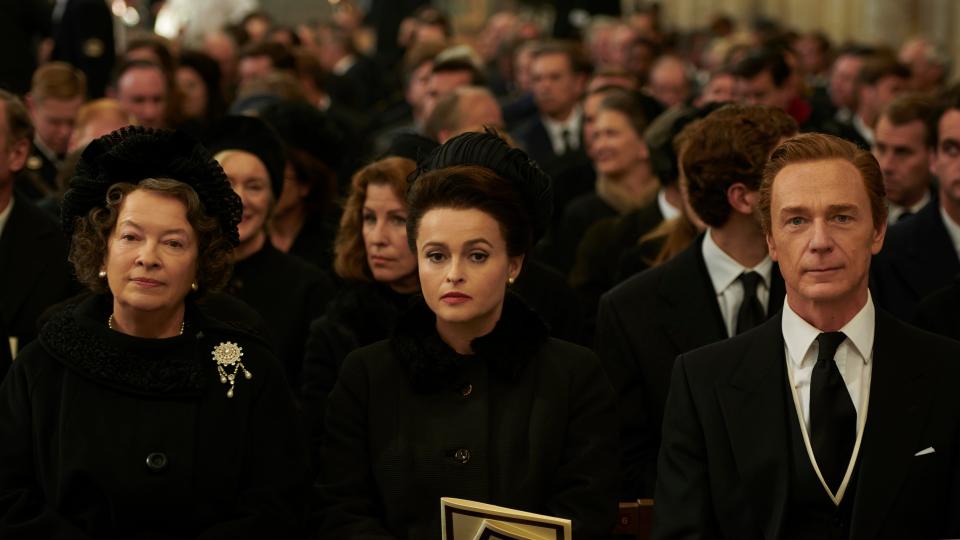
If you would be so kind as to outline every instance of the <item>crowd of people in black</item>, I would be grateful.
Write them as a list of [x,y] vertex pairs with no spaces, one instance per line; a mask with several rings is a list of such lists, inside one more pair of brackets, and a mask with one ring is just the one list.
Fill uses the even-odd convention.
[[261,10],[171,39],[123,28],[116,2],[69,0],[0,7],[23,51],[0,72],[0,538],[438,538],[441,530],[440,497],[457,497],[570,519],[576,538],[612,538],[620,502],[653,499],[655,538],[938,538],[960,536],[960,404],[952,387],[960,377],[960,87],[949,86],[951,59],[930,40],[915,38],[896,49],[859,43],[836,45],[821,33],[799,33],[768,19],[742,31],[725,16],[697,32],[664,29],[655,3],[631,13],[597,14],[546,30],[537,19],[511,10],[492,14],[477,35],[457,35],[445,12],[428,4],[403,12],[388,32],[390,8],[366,14],[352,2],[337,3],[332,19],[286,28]]

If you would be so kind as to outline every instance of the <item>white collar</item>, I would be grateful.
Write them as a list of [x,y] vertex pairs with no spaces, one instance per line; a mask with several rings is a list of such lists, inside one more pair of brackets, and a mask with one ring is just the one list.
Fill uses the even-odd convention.
[[858,115],[854,115],[851,123],[854,128],[868,144],[872,148],[875,143],[875,139],[874,130],[865,124],[861,117]]
[[939,210],[948,234],[951,239],[955,249],[960,256],[960,224],[956,223],[947,213],[941,203]]
[[887,201],[888,211],[888,224],[895,224],[903,213],[908,212],[915,214],[926,206],[926,204],[930,202],[931,198],[929,190],[927,190],[918,202],[908,207],[899,205],[893,202]]
[[562,121],[556,121],[544,115],[540,116],[546,129],[551,132],[559,133],[566,129],[571,133],[578,133],[580,128],[582,114],[582,110],[579,104],[577,104],[566,119]]
[[680,210],[668,202],[665,194],[665,190],[661,188],[658,192],[657,197],[657,204],[664,221],[680,216]]
[[[789,358],[799,370],[806,355],[813,343],[822,331],[809,323],[794,312],[785,297],[782,315],[782,332],[789,354]],[[875,309],[869,289],[866,303],[857,314],[839,330],[845,334],[847,339],[857,350],[863,359],[864,363],[869,363],[872,353],[875,334]]]
[[716,293],[719,294],[723,292],[745,272],[754,271],[760,275],[766,287],[770,288],[772,269],[772,261],[768,255],[758,264],[752,268],[744,267],[725,252],[712,240],[712,229],[708,229],[703,241],[702,252],[707,269]]
[[[4,210],[0,211],[0,237],[2,237],[3,232],[8,221],[14,204],[15,197],[11,194],[9,202]],[[0,346],[4,346],[1,343]]]

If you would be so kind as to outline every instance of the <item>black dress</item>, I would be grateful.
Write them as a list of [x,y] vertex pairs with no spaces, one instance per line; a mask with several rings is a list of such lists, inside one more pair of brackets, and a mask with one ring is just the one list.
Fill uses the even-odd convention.
[[279,359],[284,366],[291,388],[298,392],[300,385],[304,351],[310,322],[322,314],[333,294],[333,284],[328,276],[315,267],[294,256],[280,252],[267,240],[261,250],[234,265],[233,276],[227,288],[227,292],[236,296],[248,304],[263,317],[271,331],[271,338]]
[[[91,296],[77,305],[68,306],[50,318],[37,339],[19,355],[0,390],[0,539],[74,538],[301,538],[306,489],[306,453],[293,402],[277,360],[261,342],[227,325],[206,318],[189,304],[184,335],[166,339],[141,339],[109,330],[106,321],[111,308],[108,296]],[[213,348],[228,341],[243,347],[243,361],[253,378],[237,381],[233,398],[228,398],[212,357]]]
[[509,294],[501,319],[491,333],[472,341],[476,355],[459,356],[441,340],[435,329],[435,315],[420,301],[398,321],[395,337],[355,351],[344,361],[340,377],[328,400],[320,488],[323,500],[320,538],[438,538],[440,529],[440,496],[459,497],[572,519],[575,539],[606,538],[617,520],[617,428],[612,390],[594,354],[587,349],[548,337],[544,323],[516,297]]

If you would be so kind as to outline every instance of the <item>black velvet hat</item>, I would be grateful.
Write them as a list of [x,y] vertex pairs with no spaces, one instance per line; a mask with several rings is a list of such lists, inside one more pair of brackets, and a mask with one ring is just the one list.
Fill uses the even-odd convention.
[[328,168],[334,171],[339,168],[345,153],[344,142],[345,136],[328,115],[306,102],[291,100],[282,100],[265,107],[259,111],[258,117],[274,128],[287,148],[296,148],[323,162]]
[[403,157],[418,162],[424,159],[439,146],[439,143],[432,139],[416,133],[399,133],[393,137],[388,148],[382,157]]
[[488,168],[513,184],[524,202],[534,228],[534,241],[542,237],[547,231],[553,209],[553,200],[551,179],[523,150],[509,146],[507,142],[492,132],[469,132],[456,136],[434,150],[419,166],[419,174],[435,170],[458,165],[472,165]]
[[72,238],[76,220],[88,214],[92,208],[107,206],[106,195],[110,186],[119,182],[136,183],[148,178],[169,178],[188,184],[197,193],[205,212],[218,220],[223,236],[234,246],[239,245],[238,225],[242,216],[242,202],[233,190],[223,170],[204,146],[185,132],[128,126],[92,141],[83,152],[62,202],[61,215],[63,232]]
[[264,121],[258,118],[247,116],[228,115],[214,124],[208,132],[205,138],[208,148],[213,155],[225,150],[238,150],[248,152],[256,156],[264,165],[270,178],[271,189],[275,199],[279,199],[282,190],[286,160],[282,142],[276,131]]

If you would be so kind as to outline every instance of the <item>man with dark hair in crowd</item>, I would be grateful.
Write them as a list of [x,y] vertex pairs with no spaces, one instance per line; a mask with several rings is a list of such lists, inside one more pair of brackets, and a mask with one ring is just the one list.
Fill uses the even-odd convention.
[[893,58],[885,55],[875,55],[865,60],[856,78],[855,89],[857,98],[855,111],[849,124],[842,124],[838,135],[868,150],[872,148],[875,142],[874,133],[881,110],[898,95],[906,90],[909,70]]
[[434,65],[427,83],[426,94],[423,101],[422,110],[425,119],[429,117],[438,101],[451,93],[456,89],[465,86],[482,86],[486,83],[482,72],[476,64],[468,57],[455,54],[447,56],[451,52],[456,52],[451,49],[447,49],[436,57]]
[[[36,197],[49,194],[56,189],[56,178],[66,154],[77,115],[86,98],[86,79],[83,73],[70,65],[62,62],[51,62],[39,68],[34,74],[30,90],[26,102],[35,130],[31,153],[26,162],[26,170],[41,181],[40,185],[33,184],[19,186],[22,192]],[[27,192],[39,187],[36,193]]]
[[811,117],[812,107],[800,97],[795,75],[782,51],[772,48],[759,48],[751,51],[741,60],[733,66],[732,71],[737,80],[736,93],[739,101],[749,105],[764,105],[778,108],[790,114],[802,128]]
[[923,209],[931,200],[932,163],[935,143],[934,134],[928,126],[936,106],[934,99],[920,94],[906,94],[892,100],[883,110],[877,123],[873,153],[880,165],[883,176],[888,208],[888,225],[911,217]]
[[856,105],[856,80],[865,59],[871,51],[863,46],[849,45],[839,49],[831,66],[826,86],[815,86],[810,101],[813,108],[810,123],[823,131],[839,135],[839,124],[848,124],[852,119]]
[[564,166],[559,160],[568,154],[585,156],[584,147],[581,135],[583,116],[580,100],[585,88],[586,78],[586,65],[572,44],[556,42],[545,44],[535,50],[531,67],[532,91],[539,114],[515,130],[514,137],[535,161],[549,173],[556,175]]
[[238,65],[239,88],[241,92],[245,86],[276,71],[288,71],[292,73],[296,72],[296,60],[292,53],[284,46],[278,43],[264,42],[256,42],[246,46],[240,51]]
[[117,99],[124,111],[133,116],[138,124],[146,127],[161,128],[168,126],[171,114],[169,107],[170,103],[171,85],[162,67],[154,63],[141,60],[133,60],[119,66],[109,93],[111,97]]
[[951,283],[960,271],[960,95],[953,93],[935,114],[927,128],[932,135],[932,171],[939,181],[938,204],[928,204],[913,217],[890,227],[883,249],[874,259],[871,275],[871,289],[878,305],[905,321],[915,318],[917,305],[923,298]]
[[744,332],[760,324],[779,308],[785,291],[776,265],[770,260],[758,217],[757,204],[762,173],[770,151],[783,139],[797,132],[796,122],[783,111],[772,107],[729,105],[684,128],[680,157],[692,208],[709,227],[690,247],[664,264],[629,279],[601,297],[597,320],[596,349],[619,395],[623,478],[621,498],[628,499],[653,496],[662,420],[671,369],[676,355]]
[[379,76],[373,62],[358,51],[355,46],[351,35],[348,31],[332,23],[319,26],[317,35],[319,59],[322,66],[330,75],[328,87],[331,95],[334,100],[361,111],[367,110],[383,97],[384,78]]
[[30,144],[34,134],[27,109],[19,99],[6,91],[0,90],[0,300],[0,379],[5,374],[11,360],[17,351],[36,338],[36,320],[45,309],[69,296],[74,290],[71,267],[67,263],[66,244],[57,224],[46,214],[15,189],[15,176],[23,167],[29,155]]

